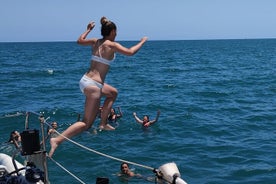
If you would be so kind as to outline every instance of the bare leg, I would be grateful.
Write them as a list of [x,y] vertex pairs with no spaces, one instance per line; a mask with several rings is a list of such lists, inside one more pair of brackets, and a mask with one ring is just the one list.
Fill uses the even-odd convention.
[[83,121],[80,121],[75,123],[66,129],[62,134],[55,138],[51,138],[50,142],[51,146],[51,149],[49,153],[49,157],[51,157],[58,146],[60,144],[65,140],[65,137],[70,138],[90,128],[92,124],[93,124],[97,114],[100,104],[101,91],[99,88],[92,86],[94,87],[85,88],[84,92],[86,96],[84,114]]
[[101,116],[101,120],[99,128],[105,130],[115,130],[115,128],[111,126],[111,125],[107,123],[107,119],[110,112],[113,104],[117,97],[118,92],[117,89],[105,83],[103,88],[102,90],[102,94],[107,97],[106,98],[103,105],[103,110]]

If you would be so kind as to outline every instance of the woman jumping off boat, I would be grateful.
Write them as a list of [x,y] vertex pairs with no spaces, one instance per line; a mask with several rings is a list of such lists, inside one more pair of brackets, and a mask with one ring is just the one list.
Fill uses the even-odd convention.
[[109,69],[111,63],[114,61],[116,52],[120,53],[124,55],[131,56],[138,52],[139,50],[147,40],[147,37],[143,37],[137,44],[129,48],[127,48],[114,41],[117,33],[116,30],[117,30],[116,25],[105,17],[102,17],[100,22],[102,26],[101,29],[101,35],[104,36],[100,39],[95,38],[87,39],[86,37],[95,26],[95,22],[90,22],[87,26],[86,32],[82,33],[77,41],[78,44],[85,46],[92,46],[92,52],[91,63],[88,71],[84,74],[79,83],[81,91],[83,92],[86,97],[85,101],[84,114],[82,121],[79,121],[73,124],[69,127],[60,135],[50,140],[51,145],[51,149],[49,153],[49,157],[51,157],[58,146],[61,143],[65,140],[65,137],[69,138],[78,134],[90,128],[94,122],[96,118],[97,114],[100,104],[101,96],[106,96],[103,106],[101,117],[101,121],[99,127],[102,130],[114,130],[114,127],[113,127],[107,123],[107,118],[113,104],[116,99],[118,93],[117,89],[105,83],[104,82]]

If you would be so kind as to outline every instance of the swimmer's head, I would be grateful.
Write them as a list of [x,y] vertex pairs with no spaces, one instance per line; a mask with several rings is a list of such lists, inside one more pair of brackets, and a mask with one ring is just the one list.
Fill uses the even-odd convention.
[[143,122],[148,122],[149,120],[149,116],[147,115],[146,114],[143,118]]
[[57,126],[57,121],[56,123],[55,121],[51,123],[51,126],[54,128],[58,127]]

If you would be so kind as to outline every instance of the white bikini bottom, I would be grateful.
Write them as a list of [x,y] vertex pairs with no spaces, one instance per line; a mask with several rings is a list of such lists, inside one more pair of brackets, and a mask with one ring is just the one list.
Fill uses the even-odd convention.
[[81,93],[84,93],[84,89],[89,86],[95,86],[101,89],[103,88],[103,84],[100,83],[90,78],[85,75],[83,75],[83,76],[79,82],[79,86],[81,91],[83,92]]

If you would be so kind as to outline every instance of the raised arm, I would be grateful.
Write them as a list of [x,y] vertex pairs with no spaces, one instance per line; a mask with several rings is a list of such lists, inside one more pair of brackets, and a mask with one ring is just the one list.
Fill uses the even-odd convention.
[[77,41],[78,44],[86,46],[88,45],[92,45],[96,43],[97,39],[93,38],[94,39],[86,39],[87,36],[90,32],[95,26],[95,23],[94,22],[90,22],[87,26],[87,27],[86,31],[82,33],[79,37]]
[[158,110],[157,113],[156,118],[153,120],[152,120],[149,122],[150,124],[151,125],[158,121],[160,114],[160,110]]
[[133,115],[137,123],[143,124],[143,121],[137,117],[136,112],[133,112]]
[[116,42],[113,42],[113,44],[111,46],[114,51],[129,56],[131,56],[137,53],[143,45],[147,40],[148,39],[147,37],[143,37],[137,44],[129,48],[127,48]]
[[119,114],[116,114],[117,117],[120,118],[124,115],[123,114],[120,107],[118,107]]

